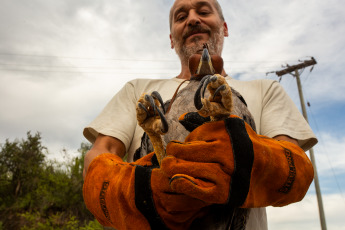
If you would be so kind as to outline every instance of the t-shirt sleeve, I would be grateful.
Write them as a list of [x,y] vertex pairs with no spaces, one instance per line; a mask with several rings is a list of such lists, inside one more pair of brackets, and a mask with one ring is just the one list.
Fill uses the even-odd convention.
[[305,152],[318,142],[309,125],[305,119],[299,111],[294,103],[279,83],[275,81],[262,81],[263,85],[262,89],[263,93],[261,124],[261,134],[266,136],[273,137],[279,135],[286,135],[298,140],[300,146]]
[[126,147],[127,152],[133,137],[136,125],[136,113],[135,108],[137,97],[133,84],[129,81],[111,100],[102,111],[88,126],[84,128],[83,135],[93,144],[95,140],[99,133],[105,135],[114,137],[122,141]]

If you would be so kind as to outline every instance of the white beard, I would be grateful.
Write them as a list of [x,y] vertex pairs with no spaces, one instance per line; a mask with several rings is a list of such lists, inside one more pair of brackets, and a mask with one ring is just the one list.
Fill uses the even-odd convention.
[[[182,39],[178,41],[172,36],[173,43],[175,44],[175,51],[180,58],[182,62],[188,63],[189,58],[194,54],[203,52],[202,51],[204,42],[201,42],[201,39],[198,37],[196,37],[191,40],[192,44],[190,44],[187,46],[183,44],[184,42]],[[216,32],[212,32],[212,35],[207,42],[208,46],[209,52],[212,55],[217,55],[221,56],[224,40],[224,30],[222,27]]]

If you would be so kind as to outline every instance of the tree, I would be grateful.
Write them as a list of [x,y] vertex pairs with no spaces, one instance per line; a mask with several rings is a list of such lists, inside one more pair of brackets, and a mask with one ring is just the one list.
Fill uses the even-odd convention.
[[[42,145],[40,133],[33,135],[27,131],[27,138],[11,142],[7,139],[4,144],[1,144],[0,155],[0,229],[64,229],[76,229],[72,226],[77,226],[78,229],[88,229],[95,228],[100,226],[89,211],[85,207],[82,194],[83,179],[82,177],[84,156],[91,147],[91,145],[86,143],[82,143],[79,150],[80,156],[68,159],[64,162],[50,161],[46,161],[47,148]],[[68,151],[64,152],[68,155]]]
[[[27,139],[24,140],[11,142],[7,139],[4,145],[1,146],[0,159],[1,190],[0,199],[6,199],[1,201],[7,204],[19,197],[24,197],[38,186],[42,172],[42,168],[45,158],[45,152],[48,150],[41,144],[41,137],[39,133],[33,135],[29,132],[27,132]],[[23,204],[17,204],[21,208],[32,208],[30,201]]]

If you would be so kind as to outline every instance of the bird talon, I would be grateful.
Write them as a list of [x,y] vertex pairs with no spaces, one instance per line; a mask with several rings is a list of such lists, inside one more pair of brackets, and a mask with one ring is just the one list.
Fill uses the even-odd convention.
[[[211,116],[211,120],[217,120],[217,119],[229,116],[231,111],[232,105],[231,89],[224,78],[224,77],[218,74],[213,75],[208,75],[203,78],[200,83],[195,95],[194,100],[194,104],[200,115],[205,117],[207,116]],[[205,98],[206,89],[209,91],[210,95],[208,99]]]
[[205,98],[205,92],[207,87],[211,81],[212,76],[211,75],[207,75],[209,76],[206,76],[205,82],[203,83],[202,98]]
[[213,101],[214,100],[216,96],[221,96],[220,91],[224,91],[226,89],[226,85],[222,85],[218,87],[214,93],[213,97]]
[[204,76],[201,80],[194,96],[194,105],[198,111],[199,110],[203,107],[203,104],[201,102],[201,94],[202,96],[201,90],[202,90],[205,88],[203,87],[205,82],[211,75],[208,75]]
[[140,102],[138,103],[138,107],[139,107],[143,110],[144,110],[147,116],[150,116],[149,112],[145,106],[145,105]]
[[169,128],[168,123],[165,117],[162,112],[158,109],[159,110],[157,110],[161,120],[161,131],[163,134],[167,133]]
[[145,94],[145,100],[148,101],[153,111],[154,115],[156,114],[156,108],[157,108],[153,97],[151,95]]
[[163,101],[161,96],[157,91],[153,91],[151,94],[151,95],[153,98],[158,100],[162,108],[164,115],[166,112]]
[[[138,101],[137,106],[137,116],[138,124],[143,128],[145,132],[157,132],[163,134],[167,132],[169,127],[168,128],[168,123],[164,115],[165,111],[162,98],[158,92],[155,91],[150,94],[143,94]],[[161,104],[163,113],[159,107]]]
[[[165,111],[163,101],[159,93],[155,91],[150,94],[142,94],[137,103],[136,109],[137,111],[137,119],[138,123],[143,129],[149,137],[151,141],[156,155],[160,165],[161,160],[165,157],[165,151],[162,143],[162,139],[161,135],[167,133],[169,128],[168,123],[164,115]],[[161,104],[163,112],[159,108]]]
[[213,82],[217,81],[218,77],[217,79],[217,76],[214,75],[210,77],[210,80]]

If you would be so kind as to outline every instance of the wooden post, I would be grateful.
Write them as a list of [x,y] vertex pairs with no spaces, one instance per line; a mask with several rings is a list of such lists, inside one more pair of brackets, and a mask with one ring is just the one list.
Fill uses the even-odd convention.
[[[280,71],[276,71],[275,73],[280,77],[288,73],[296,77],[301,106],[302,110],[302,114],[308,123],[308,119],[304,100],[301,82],[300,79],[300,75],[298,71],[300,69],[306,68],[306,67],[317,64],[316,60],[312,57],[311,60],[304,61],[304,62],[297,65],[291,66],[287,66],[287,68]],[[325,216],[323,205],[321,192],[320,187],[317,170],[315,158],[313,149],[312,147],[309,151],[310,155],[310,158],[314,168],[314,183],[317,196],[319,210],[319,214],[321,227],[322,230],[327,230]],[[296,74],[292,74],[293,71]]]

